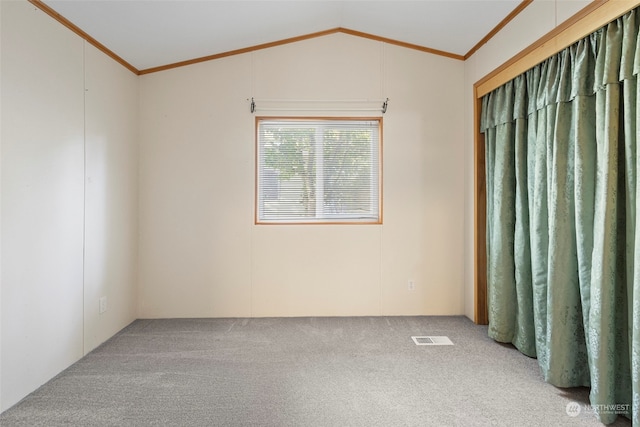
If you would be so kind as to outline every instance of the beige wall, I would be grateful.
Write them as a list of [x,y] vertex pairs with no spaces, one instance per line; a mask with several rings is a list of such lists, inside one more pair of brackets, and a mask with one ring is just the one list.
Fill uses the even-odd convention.
[[[459,314],[463,312],[461,259],[463,252],[463,113],[463,62],[342,34],[327,36],[140,77],[140,317],[362,315]],[[384,225],[364,225],[286,225],[254,226],[254,117],[249,111],[248,98],[262,99],[390,99],[389,110],[384,116]],[[409,278],[417,283],[414,292],[407,289]],[[337,111],[310,114],[346,115]]]
[[[83,355],[82,332],[83,186],[83,145],[82,40],[74,36],[49,18],[18,2],[2,2],[2,114],[2,322],[2,410],[11,405]],[[55,85],[42,77],[42,70],[56,70]],[[42,49],[46,43],[50,49]]]
[[590,3],[589,0],[536,0],[524,9],[520,14],[469,59],[465,61],[464,92],[464,121],[465,125],[464,164],[465,223],[464,228],[465,241],[464,246],[464,313],[470,318],[474,319],[474,266],[473,261],[474,223],[474,214],[473,147],[475,130],[473,126],[473,108],[474,102],[473,85],[478,81],[565,21]]
[[[2,89],[1,172],[1,263],[2,297],[1,306],[0,411],[9,407],[135,319],[136,237],[137,206],[136,195],[137,80],[134,75],[117,66],[74,34],[24,1],[1,1],[1,85]],[[108,296],[109,308],[103,315],[98,314],[99,296]]]
[[2,7],[0,7],[0,411],[2,411],[2,389],[1,385],[2,371],[2,332],[3,328],[2,303],[2,247],[2,208],[1,210],[2,202],[2,124],[2,104],[1,100],[3,99],[2,82],[2,57],[1,53],[2,45]]
[[[85,155],[86,161],[85,184],[85,231],[84,296],[84,352],[89,352],[137,317],[137,240],[138,190],[137,186],[138,160],[138,81],[135,75],[90,45],[85,43]],[[107,311],[99,313],[99,301],[101,297],[106,297]]]

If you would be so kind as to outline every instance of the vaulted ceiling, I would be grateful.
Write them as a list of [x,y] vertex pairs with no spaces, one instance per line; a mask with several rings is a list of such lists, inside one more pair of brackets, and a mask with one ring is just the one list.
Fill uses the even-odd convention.
[[341,28],[403,43],[440,51],[461,57],[468,53],[511,13],[526,2],[519,0],[261,0],[39,0],[138,70],[143,70],[302,36],[332,29]]

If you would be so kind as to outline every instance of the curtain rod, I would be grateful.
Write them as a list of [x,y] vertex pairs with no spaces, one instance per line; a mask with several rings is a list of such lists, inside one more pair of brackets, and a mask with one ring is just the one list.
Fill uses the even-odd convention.
[[[323,111],[380,111],[384,114],[387,110],[389,98],[377,100],[362,99],[346,100],[322,100],[300,99],[257,99],[253,98],[246,100],[250,102],[250,112],[253,113],[259,110],[262,111]],[[293,108],[279,107],[259,107],[255,104],[258,102],[273,103],[298,103],[339,104],[378,103],[382,102],[381,108],[371,108],[319,107],[297,107]]]

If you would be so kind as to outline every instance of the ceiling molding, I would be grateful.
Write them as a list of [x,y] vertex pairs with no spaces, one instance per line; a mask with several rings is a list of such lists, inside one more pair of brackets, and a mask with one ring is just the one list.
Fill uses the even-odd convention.
[[141,70],[137,73],[140,75],[148,74],[217,59],[283,45],[337,33],[342,33],[399,46],[437,55],[443,56],[459,60],[464,60],[463,56],[439,50],[412,44],[353,30],[340,27],[322,31],[266,43],[244,48],[207,56],[160,66]]
[[449,58],[464,61],[473,55],[477,50],[491,39],[505,26],[527,7],[534,0],[524,0],[504,19],[466,54],[462,55],[444,51],[363,32],[340,27],[270,42],[197,58],[139,70],[114,52],[56,11],[41,0],[27,0],[33,5],[66,27],[92,45],[135,74],[140,75],[148,74],[222,58],[283,45],[337,33],[341,33],[364,38],[402,47]]
[[246,53],[269,48],[297,42],[305,40],[337,33],[341,30],[337,28],[326,30],[289,38],[248,47],[229,51],[197,58],[145,69],[139,71],[139,75],[143,75],[180,67],[227,57]]
[[464,56],[465,60],[471,57],[474,53],[491,39],[503,28],[525,9],[528,6],[534,1],[532,0],[523,0],[514,10],[493,29],[468,52]]
[[339,32],[369,39],[403,47],[420,51],[437,55],[451,58],[459,60],[464,60],[464,56],[444,51],[404,42],[371,34],[344,28],[338,28]]
[[130,64],[77,26],[53,9],[47,5],[41,0],[27,0],[43,12],[50,16],[95,47],[132,72],[137,75],[139,74],[139,70]]

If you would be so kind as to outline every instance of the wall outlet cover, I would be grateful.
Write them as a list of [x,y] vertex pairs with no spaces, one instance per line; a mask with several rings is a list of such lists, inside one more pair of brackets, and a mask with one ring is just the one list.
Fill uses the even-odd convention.
[[108,297],[104,296],[99,299],[99,314],[101,314],[107,311],[107,298]]

